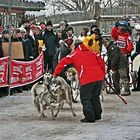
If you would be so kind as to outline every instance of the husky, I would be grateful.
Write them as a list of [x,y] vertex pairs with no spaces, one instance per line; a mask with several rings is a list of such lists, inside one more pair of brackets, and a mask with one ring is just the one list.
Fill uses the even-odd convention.
[[65,99],[68,105],[69,105],[72,112],[73,116],[77,116],[76,115],[73,110],[72,105],[72,98],[71,89],[69,85],[62,77],[58,76],[54,78],[53,77],[51,86],[52,92],[57,98],[58,99],[57,102],[59,105],[57,109],[57,111],[55,115],[53,116],[57,117],[58,114],[60,109],[63,107]]
[[47,89],[50,90],[51,81],[53,77],[53,75],[52,74],[47,72],[47,73],[44,74],[43,79],[43,83],[45,87],[44,88],[45,91]]
[[31,92],[33,96],[33,101],[35,106],[40,114],[40,119],[44,118],[45,117],[46,117],[44,113],[44,110],[46,110],[48,106],[51,110],[52,114],[52,118],[54,119],[54,110],[56,106],[57,108],[57,104],[55,104],[57,99],[56,98],[51,92],[52,91],[50,91],[46,88],[43,92],[37,93],[37,89],[40,83],[41,82],[38,82],[34,84],[31,89]]

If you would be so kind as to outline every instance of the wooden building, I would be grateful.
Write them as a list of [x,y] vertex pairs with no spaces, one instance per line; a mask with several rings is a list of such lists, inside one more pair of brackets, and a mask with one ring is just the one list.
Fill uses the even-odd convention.
[[45,8],[45,3],[43,2],[37,1],[39,2],[29,2],[26,0],[0,0],[0,26],[6,26],[10,23],[8,23],[9,16],[11,16],[10,21],[11,19],[11,24],[16,25],[14,26],[19,26],[25,18],[34,18],[34,15],[31,15],[27,17],[25,14],[26,11],[37,11],[44,10]]

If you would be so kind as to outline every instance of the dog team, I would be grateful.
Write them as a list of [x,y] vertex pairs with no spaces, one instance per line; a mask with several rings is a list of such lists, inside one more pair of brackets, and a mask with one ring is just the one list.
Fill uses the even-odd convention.
[[[83,107],[83,113],[84,117],[79,121],[84,122],[93,123],[97,120],[101,119],[102,109],[100,101],[101,90],[105,75],[105,64],[101,56],[87,48],[85,43],[80,41],[75,44],[75,48],[71,53],[60,60],[55,69],[52,75],[47,73],[45,74],[44,75],[43,79],[44,91],[38,94],[36,91],[37,86],[41,83],[37,83],[33,86],[31,91],[34,96],[34,103],[37,108],[37,109],[41,115],[41,118],[45,117],[44,110],[49,107],[51,109],[53,120],[58,114],[60,109],[63,108],[64,103],[65,99],[68,105],[69,105],[72,112],[73,116],[77,116],[76,115],[73,110],[72,104],[72,100],[74,92],[76,92],[76,95],[75,100],[79,94],[80,92],[80,97],[81,103]],[[62,71],[70,64],[74,66],[75,70],[72,68],[67,69],[66,73],[65,74],[67,78],[68,79],[65,79],[60,76]],[[95,39],[95,37],[93,41],[93,39],[88,40],[90,46],[94,47]]]

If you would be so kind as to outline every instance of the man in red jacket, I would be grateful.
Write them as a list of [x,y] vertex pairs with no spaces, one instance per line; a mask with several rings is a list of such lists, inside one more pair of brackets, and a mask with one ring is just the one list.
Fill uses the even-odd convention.
[[[114,27],[112,28],[111,35],[114,40],[115,40],[114,44],[118,46],[120,48],[121,52],[127,60],[127,75],[129,80],[130,80],[129,73],[129,67],[128,60],[128,56],[130,56],[131,52],[133,49],[133,43],[131,38],[129,26],[128,21],[122,20],[123,21],[118,21],[116,22]],[[117,77],[119,76],[117,75],[116,75]]]
[[85,117],[84,119],[81,119],[81,122],[94,122],[99,119],[101,119],[102,108],[101,105],[99,95],[100,97],[102,85],[104,79],[105,73],[105,64],[101,57],[95,53],[87,49],[83,44],[84,43],[78,43],[80,44],[76,45],[76,49],[71,53],[62,59],[58,65],[57,66],[53,74],[55,78],[57,76],[58,76],[63,69],[65,67],[70,64],[73,64],[76,69],[78,73],[81,87],[80,88],[80,96],[81,102],[83,106],[83,113]]
[[120,48],[122,53],[126,55],[130,53],[131,53],[131,52],[133,49],[133,44],[130,34],[128,26],[128,22],[126,21],[118,21],[120,22],[116,22],[114,27],[112,28],[111,35],[112,37],[115,41],[116,45]]

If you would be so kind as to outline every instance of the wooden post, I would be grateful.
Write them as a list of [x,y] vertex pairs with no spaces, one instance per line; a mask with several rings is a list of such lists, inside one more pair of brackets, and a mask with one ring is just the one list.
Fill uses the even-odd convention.
[[94,3],[95,3],[94,14],[94,19],[96,20],[96,24],[99,28],[100,24],[100,15],[101,11],[100,6],[100,0],[95,0]]
[[8,81],[9,89],[8,87],[9,94],[7,95],[10,95],[10,87],[11,79],[10,70],[11,64],[10,66],[11,62],[11,53],[12,47],[11,34],[11,18],[12,20],[11,13],[11,5],[9,5],[8,12],[8,16],[9,30],[9,35],[10,33],[9,42],[9,49],[8,56],[9,54],[8,63]]

